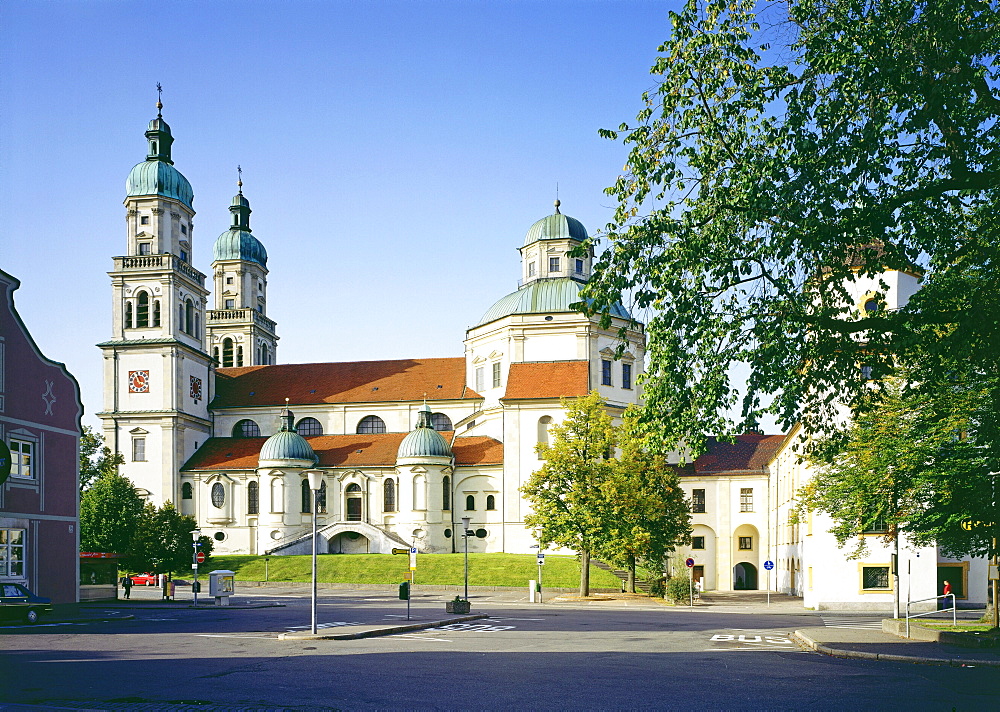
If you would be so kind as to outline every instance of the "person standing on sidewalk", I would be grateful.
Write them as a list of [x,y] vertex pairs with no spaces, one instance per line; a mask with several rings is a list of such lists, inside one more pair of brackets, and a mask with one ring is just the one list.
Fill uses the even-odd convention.
[[942,596],[945,596],[941,600],[939,608],[946,609],[951,607],[950,604],[949,599],[945,598],[951,594],[952,594],[952,588],[950,583],[948,580],[944,580],[943,583]]
[[130,576],[127,575],[122,577],[122,584],[124,592],[124,598],[129,600],[131,588],[133,584],[132,580]]

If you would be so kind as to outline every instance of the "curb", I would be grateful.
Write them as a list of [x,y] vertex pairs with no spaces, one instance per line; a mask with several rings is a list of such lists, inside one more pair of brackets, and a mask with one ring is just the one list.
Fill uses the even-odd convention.
[[351,633],[319,633],[315,635],[308,633],[283,633],[278,636],[278,640],[353,640],[390,635],[397,633],[438,627],[445,625],[489,618],[487,614],[476,614],[474,615],[460,616],[448,619],[401,625],[389,626]]
[[170,610],[174,611],[191,610],[213,610],[217,611],[258,609],[276,607],[285,607],[287,604],[273,603],[265,604],[232,605],[224,606],[217,606],[213,604],[208,604],[195,606],[192,604],[185,604],[164,605],[160,604],[140,605],[122,605],[120,604],[102,605],[95,604],[95,607],[104,608],[110,608],[128,610]]
[[945,665],[954,667],[973,666],[996,667],[1000,668],[1000,661],[982,660],[968,660],[945,658],[936,658],[883,653],[877,653],[835,648],[816,642],[798,630],[792,633],[790,637],[804,647],[833,657],[844,658],[878,660],[890,662],[901,662],[914,664]]

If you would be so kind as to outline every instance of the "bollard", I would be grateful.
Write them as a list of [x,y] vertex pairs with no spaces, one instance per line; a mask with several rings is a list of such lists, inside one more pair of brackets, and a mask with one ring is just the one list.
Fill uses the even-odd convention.
[[537,592],[536,580],[529,580],[528,588],[529,590],[529,602],[533,603],[536,602],[536,590]]

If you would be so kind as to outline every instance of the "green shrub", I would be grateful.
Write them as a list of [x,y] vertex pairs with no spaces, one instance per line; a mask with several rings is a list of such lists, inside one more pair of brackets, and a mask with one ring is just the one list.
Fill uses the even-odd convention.
[[665,596],[666,590],[666,582],[665,578],[661,576],[661,577],[655,579],[650,582],[650,590],[649,592],[651,596],[660,598]]
[[686,568],[685,570],[676,572],[666,583],[666,597],[676,603],[689,603],[691,592],[691,581]]

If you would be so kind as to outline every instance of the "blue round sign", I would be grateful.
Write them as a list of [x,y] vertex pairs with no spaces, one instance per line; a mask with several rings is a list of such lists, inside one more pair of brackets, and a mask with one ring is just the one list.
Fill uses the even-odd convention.
[[690,568],[694,566],[695,562],[693,558],[687,558],[685,562],[686,566]]
[[768,560],[763,565],[765,569],[769,571],[774,569],[774,562],[769,560]]

